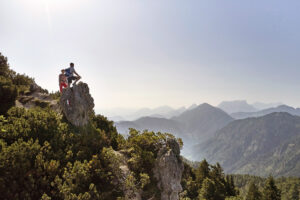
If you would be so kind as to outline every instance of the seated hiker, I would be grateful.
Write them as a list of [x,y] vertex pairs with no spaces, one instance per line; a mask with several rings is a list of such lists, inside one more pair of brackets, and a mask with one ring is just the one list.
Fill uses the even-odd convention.
[[[67,76],[68,82],[68,86],[69,88],[73,80],[74,80],[76,81],[72,84],[74,85],[78,82],[77,81],[81,79],[81,76],[75,71],[74,67],[74,63],[70,63],[70,68],[67,68],[65,71],[65,75]],[[75,74],[76,76],[73,75]]]
[[68,87],[67,84],[67,77],[65,75],[65,70],[63,69],[62,68],[61,73],[59,76],[59,81],[60,93],[62,93],[63,89],[63,88],[67,88]]

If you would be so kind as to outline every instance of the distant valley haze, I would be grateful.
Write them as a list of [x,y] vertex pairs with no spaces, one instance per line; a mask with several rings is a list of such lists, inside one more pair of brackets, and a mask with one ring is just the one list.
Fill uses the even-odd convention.
[[[148,116],[153,117],[169,118],[177,116],[187,110],[190,110],[194,108],[203,103],[198,104],[194,103],[187,106],[175,107],[164,105],[166,106],[162,106],[151,108],[144,107],[142,108],[124,108],[118,107],[120,108],[102,109],[96,109],[96,113],[103,114],[107,116],[110,119],[114,121],[135,120],[139,118]],[[254,102],[252,105],[245,100],[234,100],[232,101],[223,101],[216,105],[210,104],[217,107],[218,107],[229,114],[237,115],[242,114],[249,112],[249,113],[253,114],[257,111],[264,110],[264,109],[273,108],[284,104],[282,103],[270,103]]]

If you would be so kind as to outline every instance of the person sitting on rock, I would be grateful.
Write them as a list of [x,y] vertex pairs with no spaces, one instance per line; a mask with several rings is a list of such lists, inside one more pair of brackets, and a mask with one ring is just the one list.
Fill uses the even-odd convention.
[[[81,76],[75,71],[74,67],[74,63],[70,63],[70,68],[65,69],[65,73],[66,71],[65,75],[67,76],[68,80],[68,86],[69,88],[73,80],[74,80],[76,81],[72,84],[74,85],[78,82],[77,81],[81,79]],[[76,76],[73,75],[75,74]]]
[[68,84],[67,79],[67,77],[65,75],[65,70],[63,69],[62,68],[61,73],[59,76],[59,81],[60,93],[62,93],[63,89],[63,88],[67,88],[68,87],[67,82]]

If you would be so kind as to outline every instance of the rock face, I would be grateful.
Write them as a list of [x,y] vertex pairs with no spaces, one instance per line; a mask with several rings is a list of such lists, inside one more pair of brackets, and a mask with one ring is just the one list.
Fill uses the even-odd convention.
[[87,84],[81,82],[73,86],[74,87],[64,89],[59,102],[61,108],[66,117],[69,122],[76,126],[83,126],[87,124],[89,120],[89,114],[93,112],[94,105],[94,101],[89,92],[89,88]]
[[154,171],[154,175],[158,182],[158,187],[161,191],[161,200],[179,200],[179,196],[178,194],[182,191],[181,180],[184,167],[183,163],[180,158],[180,149],[179,145],[175,139],[168,139],[167,143],[159,150],[157,159],[155,165]]
[[59,107],[58,102],[57,100],[52,98],[51,95],[49,95],[47,91],[42,88],[34,82],[30,84],[30,91],[25,93],[20,94],[16,100],[15,103],[16,106],[19,107],[27,109],[33,108],[38,106],[44,108],[49,106],[52,109],[58,112],[60,111]]

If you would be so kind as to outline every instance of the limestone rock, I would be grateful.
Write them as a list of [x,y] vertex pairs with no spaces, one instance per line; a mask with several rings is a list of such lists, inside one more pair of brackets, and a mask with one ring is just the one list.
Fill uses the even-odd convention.
[[180,149],[179,145],[175,139],[168,139],[166,144],[159,150],[157,159],[155,165],[154,171],[154,175],[158,182],[158,187],[161,191],[161,200],[179,200],[179,196],[178,194],[182,191],[181,180],[184,167],[183,163],[180,157]]
[[27,109],[33,108],[38,106],[39,107],[46,108],[44,107],[49,107],[54,110],[58,112],[60,111],[57,100],[52,98],[51,95],[49,95],[47,91],[42,88],[33,81],[30,85],[30,91],[25,93],[19,94],[15,102],[15,106]]
[[33,81],[30,85],[30,92],[33,93],[38,92],[42,92],[43,90],[40,86],[35,83],[35,81]]
[[59,102],[61,108],[66,117],[69,122],[76,126],[83,126],[87,124],[89,120],[89,116],[93,111],[94,105],[94,101],[89,92],[89,88],[87,84],[85,83],[80,82],[72,87],[64,89]]

